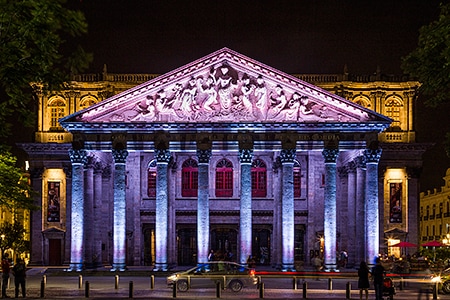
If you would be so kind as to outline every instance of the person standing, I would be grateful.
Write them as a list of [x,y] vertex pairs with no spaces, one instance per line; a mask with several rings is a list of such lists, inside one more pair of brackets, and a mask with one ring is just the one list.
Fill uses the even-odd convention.
[[19,285],[21,288],[23,298],[26,298],[25,280],[26,276],[26,267],[24,262],[22,259],[18,258],[16,263],[12,269],[13,275],[14,275],[15,291],[15,298],[18,298],[19,292]]
[[385,271],[384,267],[381,265],[381,261],[379,257],[377,257],[375,262],[376,262],[375,266],[372,268],[372,272],[371,272],[373,279],[376,298],[376,300],[382,300],[383,287],[383,283]]
[[368,290],[370,286],[369,280],[369,276],[370,272],[368,267],[365,261],[361,261],[358,271],[358,287],[360,291],[359,293],[360,297],[360,300],[362,300],[363,291],[365,291],[365,299],[368,300]]
[[10,270],[10,263],[8,257],[9,257],[7,253],[5,253],[3,257],[1,265],[2,269],[2,298],[9,298],[6,293],[7,288],[8,286]]

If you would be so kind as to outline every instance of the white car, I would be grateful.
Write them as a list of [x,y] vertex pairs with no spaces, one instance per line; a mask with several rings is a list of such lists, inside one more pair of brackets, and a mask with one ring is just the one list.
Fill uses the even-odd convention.
[[192,288],[209,288],[216,287],[217,283],[220,282],[223,288],[227,288],[234,292],[240,292],[244,286],[254,286],[257,284],[258,280],[255,274],[255,270],[233,262],[218,261],[199,264],[195,267],[185,271],[175,273],[168,277],[167,278],[167,283],[169,287],[176,283],[178,291],[184,292]]

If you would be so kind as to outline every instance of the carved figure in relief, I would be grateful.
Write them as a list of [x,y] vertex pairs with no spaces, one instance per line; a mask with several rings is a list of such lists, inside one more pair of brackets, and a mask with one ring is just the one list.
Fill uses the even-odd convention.
[[305,98],[301,98],[300,103],[301,101],[300,112],[301,114],[305,115],[314,114],[314,112],[312,109],[312,107],[316,104],[313,102],[309,102],[308,98],[304,97]]
[[271,102],[270,117],[272,118],[276,117],[285,107],[287,103],[287,99],[285,93],[283,89],[280,85],[275,86],[275,91],[276,95],[274,97],[272,92],[270,95]]
[[256,100],[255,104],[259,111],[264,121],[267,117],[268,105],[267,93],[267,89],[265,85],[265,82],[261,75],[257,77],[257,82],[254,95],[255,93]]
[[182,92],[180,102],[181,100],[181,104],[180,109],[181,110],[185,113],[191,113],[191,112],[199,109],[199,107],[196,102],[195,98],[197,94],[197,82],[195,78],[191,77],[186,87]]
[[290,100],[287,104],[285,108],[281,111],[279,116],[281,120],[296,121],[298,120],[298,117],[300,105],[301,95],[297,92],[295,92]]
[[218,88],[219,101],[221,106],[221,112],[224,113],[228,112],[230,110],[232,102],[233,92],[236,88],[237,84],[237,72],[229,66],[224,64],[218,68],[216,75],[216,81]]
[[138,113],[137,115],[132,118],[131,117],[131,121],[138,121],[146,119],[154,119],[155,117],[155,108],[153,98],[147,95],[146,99],[139,101],[136,106],[135,109]]
[[174,102],[174,99],[169,99],[165,90],[161,88],[157,93],[155,97],[155,106],[157,113],[168,113],[172,110],[172,106]]
[[242,104],[244,108],[248,113],[252,114],[253,109],[252,104],[250,100],[250,95],[253,91],[255,87],[252,83],[251,85],[250,77],[245,73],[242,78],[242,85],[241,89],[242,95]]
[[[215,110],[215,105],[219,104],[217,97],[218,94],[216,90],[216,81],[215,76],[216,70],[213,69],[211,74],[210,74],[206,80],[206,86],[204,87],[200,84],[200,87],[201,91],[206,94],[207,94],[207,98],[203,104],[203,108],[208,111],[212,111]],[[199,83],[202,83],[202,79],[201,78]]]

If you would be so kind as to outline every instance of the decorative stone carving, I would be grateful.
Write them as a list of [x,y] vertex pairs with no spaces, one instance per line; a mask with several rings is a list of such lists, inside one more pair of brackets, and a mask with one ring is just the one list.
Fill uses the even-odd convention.
[[366,167],[366,160],[365,156],[359,156],[355,158],[354,161],[356,168],[358,168],[365,169]]
[[339,149],[324,149],[322,152],[322,154],[325,160],[325,163],[335,163],[337,158],[339,154]]
[[239,149],[239,158],[241,163],[252,163],[253,155],[253,149]]
[[171,159],[171,154],[169,150],[165,149],[155,149],[155,157],[158,163],[159,162],[164,162],[169,163]]
[[364,152],[364,156],[366,160],[366,163],[378,163],[382,153],[382,151],[379,147],[378,149],[365,149]]
[[202,149],[197,149],[197,158],[198,156],[199,163],[209,163],[210,158],[212,153],[211,150],[212,149],[200,150]]
[[85,165],[87,161],[87,151],[83,149],[76,150],[74,149],[69,149],[69,156],[72,163],[73,164],[75,164],[76,163]]
[[282,149],[280,155],[280,159],[281,163],[293,163],[296,157],[296,149]]
[[122,163],[122,164],[126,162],[126,159],[128,155],[128,151],[125,149],[112,149],[112,153],[115,163]]

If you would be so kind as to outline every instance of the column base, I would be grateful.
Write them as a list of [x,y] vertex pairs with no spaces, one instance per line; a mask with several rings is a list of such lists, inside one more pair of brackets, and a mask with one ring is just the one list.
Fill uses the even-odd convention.
[[83,263],[71,263],[68,269],[66,270],[69,272],[73,272],[73,271],[77,272],[81,272],[83,269]]
[[127,269],[125,264],[123,263],[113,263],[111,270],[111,272],[118,271],[126,271]]
[[296,270],[294,264],[282,264],[281,269],[282,272],[296,272]]
[[340,272],[337,267],[337,264],[325,264],[324,269],[325,272]]
[[154,268],[153,271],[168,271],[168,264],[161,263],[157,263]]

